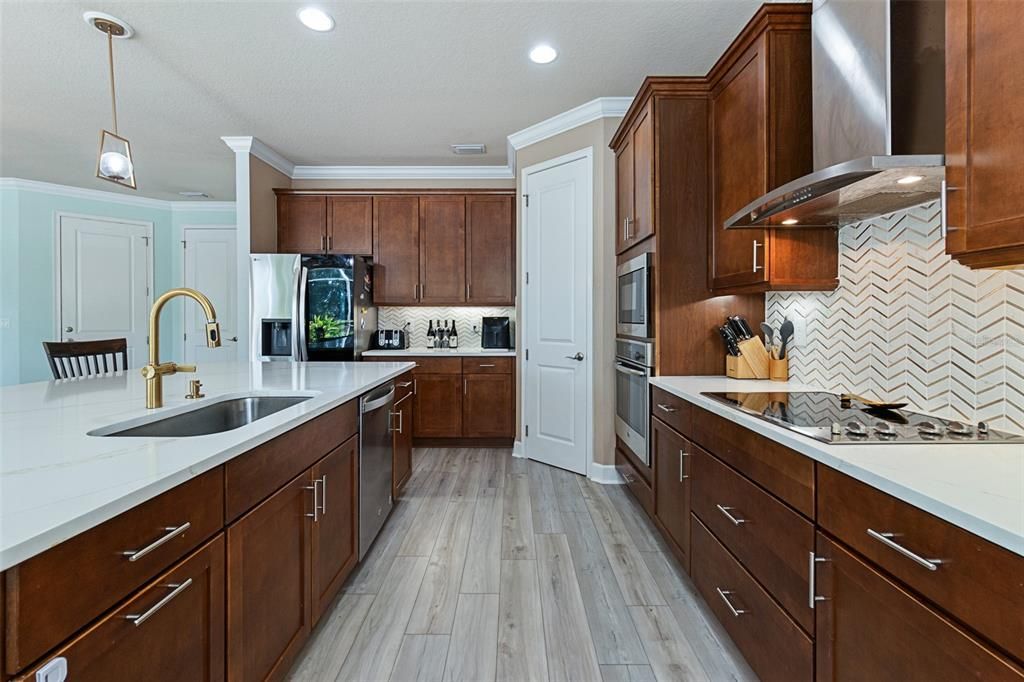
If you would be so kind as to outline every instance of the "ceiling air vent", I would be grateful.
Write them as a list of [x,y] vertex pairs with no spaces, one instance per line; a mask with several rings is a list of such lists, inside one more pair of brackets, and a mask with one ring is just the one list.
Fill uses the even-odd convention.
[[477,155],[486,153],[486,146],[483,144],[453,144],[451,147],[452,152],[457,155]]

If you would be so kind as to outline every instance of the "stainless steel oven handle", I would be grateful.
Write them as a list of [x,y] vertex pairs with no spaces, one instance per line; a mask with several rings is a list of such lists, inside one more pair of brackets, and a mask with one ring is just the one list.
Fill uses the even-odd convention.
[[393,387],[382,397],[367,401],[364,402],[361,408],[361,413],[364,414],[374,411],[386,405],[392,401],[395,395],[395,388]]
[[618,372],[635,376],[646,377],[648,376],[646,372],[629,368],[621,364],[617,363],[615,368],[617,372]]

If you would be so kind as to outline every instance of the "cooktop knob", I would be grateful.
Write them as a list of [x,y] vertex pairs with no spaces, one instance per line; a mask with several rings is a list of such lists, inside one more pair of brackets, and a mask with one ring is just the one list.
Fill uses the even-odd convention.
[[989,432],[989,427],[986,421],[979,421],[977,425],[977,431],[979,435],[987,435]]
[[947,430],[951,433],[963,436],[971,435],[973,432],[972,427],[959,421],[952,421],[947,424]]
[[860,422],[856,420],[852,420],[845,425],[847,434],[854,436],[867,436],[867,428]]
[[895,429],[891,423],[882,421],[880,421],[875,423],[874,430],[880,437],[887,437],[885,438],[895,437],[897,434]]
[[937,437],[942,435],[942,429],[937,423],[930,421],[923,421],[918,424],[917,427],[921,435],[926,436],[932,436]]
[[831,427],[831,436],[841,436],[843,431],[842,426],[839,422],[832,422]]

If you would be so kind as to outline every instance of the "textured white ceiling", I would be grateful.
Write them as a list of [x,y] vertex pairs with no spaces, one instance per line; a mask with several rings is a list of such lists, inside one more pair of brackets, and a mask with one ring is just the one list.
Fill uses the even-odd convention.
[[[137,30],[134,39],[115,42],[120,132],[132,141],[141,195],[176,199],[178,190],[204,190],[217,199],[233,199],[233,159],[221,135],[254,135],[295,163],[377,165],[506,164],[506,135],[596,97],[633,95],[645,75],[704,74],[761,3],[757,0],[695,0],[548,2],[319,2],[338,21],[335,31],[319,35],[304,28],[294,17],[302,2],[49,2],[0,0],[0,175],[106,189],[114,186],[93,177],[99,129],[110,125],[104,37],[81,20],[83,10],[105,11],[128,21]],[[535,66],[525,57],[531,46],[545,40],[558,48],[560,57],[551,65]],[[457,142],[486,143],[486,156],[454,157],[448,147]]]

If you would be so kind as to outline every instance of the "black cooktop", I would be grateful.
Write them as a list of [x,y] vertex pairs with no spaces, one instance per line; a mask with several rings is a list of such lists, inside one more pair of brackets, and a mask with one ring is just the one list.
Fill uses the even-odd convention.
[[702,394],[741,411],[790,430],[826,443],[842,444],[857,443],[887,444],[928,443],[1024,443],[1024,436],[989,429],[986,423],[971,424],[938,418],[901,409],[885,409],[874,407],[827,392],[706,392]]

